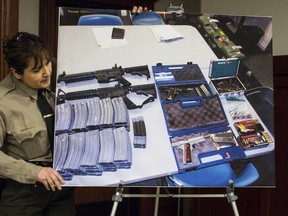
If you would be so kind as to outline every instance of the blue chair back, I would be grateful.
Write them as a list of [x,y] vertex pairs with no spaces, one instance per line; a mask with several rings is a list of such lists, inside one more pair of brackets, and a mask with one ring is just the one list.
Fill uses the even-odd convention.
[[250,185],[256,181],[259,177],[259,174],[257,170],[253,164],[252,163],[248,163],[242,172],[238,175],[237,176],[233,181],[234,181],[234,186],[246,186]]
[[188,187],[203,186],[229,186],[229,180],[233,180],[235,186],[247,186],[251,184],[256,181],[259,177],[259,173],[255,167],[252,163],[248,163],[245,167],[237,176],[229,163],[221,164],[196,170],[189,171],[184,173],[176,174],[166,177],[166,181],[169,186],[184,186]]
[[[228,180],[236,178],[235,177],[235,175],[229,163],[223,163],[225,164],[221,164],[197,170],[190,171],[183,173],[179,174],[175,174],[169,177],[167,182],[169,186],[186,186],[190,187],[197,186],[225,186],[229,184]],[[172,181],[174,185],[171,184]]]
[[91,15],[84,15],[79,18],[77,26],[78,25],[82,25],[80,26],[87,25],[85,26],[94,25],[123,25],[123,23],[120,17],[119,16],[104,14],[93,14]]
[[144,12],[137,14],[134,15],[132,19],[132,24],[135,25],[161,25],[165,24],[160,15],[155,12],[150,12]]

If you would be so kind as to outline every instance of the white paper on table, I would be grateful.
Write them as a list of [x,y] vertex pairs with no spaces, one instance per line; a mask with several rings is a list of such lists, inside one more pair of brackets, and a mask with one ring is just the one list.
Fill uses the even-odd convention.
[[150,26],[151,29],[157,41],[162,42],[172,42],[176,40],[182,39],[185,37],[177,31],[170,25],[156,25],[154,26]]
[[92,30],[98,45],[102,48],[118,47],[127,45],[127,41],[125,38],[121,39],[112,39],[112,32],[113,28],[112,26],[110,27],[96,28],[92,28]]

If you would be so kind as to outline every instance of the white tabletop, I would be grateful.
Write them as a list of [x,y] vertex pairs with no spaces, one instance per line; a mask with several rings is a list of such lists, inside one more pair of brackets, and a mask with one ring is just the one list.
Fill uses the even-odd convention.
[[168,43],[157,42],[149,26],[124,26],[120,28],[125,28],[125,38],[128,43],[126,46],[103,49],[99,47],[94,36],[92,29],[96,27],[100,29],[104,27],[74,26],[60,26],[59,29],[58,66],[58,71],[66,70],[69,73],[76,73],[82,71],[87,71],[103,69],[111,67],[116,63],[124,67],[135,66],[145,64],[152,66],[158,63],[169,64],[184,64],[191,61],[197,63],[200,68],[208,69],[209,65],[211,59],[218,59],[212,51],[200,34],[193,26],[173,26],[178,32],[184,35],[184,39]]
[[[125,31],[125,39],[128,43],[124,46],[108,48],[100,48],[92,31],[102,30],[103,26],[99,27],[95,26],[59,26],[58,49],[58,74],[64,71],[68,74],[98,70],[111,68],[116,64],[124,68],[143,65],[148,65],[150,70],[151,79],[147,80],[146,77],[141,78],[132,76],[125,77],[134,85],[154,82],[151,70],[151,67],[158,63],[167,64],[185,64],[189,61],[199,65],[207,81],[209,80],[208,75],[210,60],[218,59],[197,30],[191,26],[173,26],[184,38],[170,43],[158,42],[155,38],[149,26],[121,26]],[[133,148],[133,161],[131,169],[122,170],[120,169],[116,172],[104,172],[102,176],[93,177],[91,176],[74,176],[72,180],[65,183],[68,185],[105,186],[118,185],[121,180],[125,184],[167,175],[175,173],[178,171],[166,127],[162,109],[159,100],[155,101],[144,106],[143,108],[129,111],[130,118],[143,116],[145,121],[147,133],[147,149],[139,149]],[[66,92],[87,89],[94,89],[100,87],[96,80],[85,82],[85,85],[72,84],[67,86],[63,84],[56,86]],[[107,85],[109,86],[113,85],[116,83]],[[112,28],[108,26],[104,28]]]

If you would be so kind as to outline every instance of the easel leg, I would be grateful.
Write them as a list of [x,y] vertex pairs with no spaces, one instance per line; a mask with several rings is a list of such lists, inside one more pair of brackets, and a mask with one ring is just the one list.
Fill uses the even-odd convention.
[[123,186],[124,185],[120,182],[119,186],[117,187],[115,195],[113,195],[112,200],[114,201],[110,216],[115,216],[119,202],[123,201],[122,200]]
[[229,187],[228,185],[226,192],[227,190],[227,198],[229,203],[231,203],[233,211],[235,216],[239,216],[239,213],[237,208],[236,201],[239,198],[234,194],[234,190],[233,181],[231,180],[229,180]]
[[181,187],[178,188],[178,192],[179,198],[178,196],[177,210],[177,216],[180,216],[181,210],[181,196],[180,198],[181,192]]
[[159,203],[160,188],[161,187],[157,187],[156,190],[155,206],[154,211],[154,216],[157,216],[158,215]]

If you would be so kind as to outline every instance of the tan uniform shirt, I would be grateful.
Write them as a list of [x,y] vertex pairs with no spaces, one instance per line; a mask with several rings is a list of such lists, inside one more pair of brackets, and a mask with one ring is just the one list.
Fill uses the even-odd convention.
[[[37,106],[37,89],[33,89],[24,84],[20,81],[14,78],[13,74],[9,74],[5,79],[0,82],[0,165],[0,176],[12,179],[22,183],[35,183],[41,167],[28,162],[26,161],[52,161],[52,156],[45,122]],[[52,94],[46,97],[54,110],[54,103]]]

